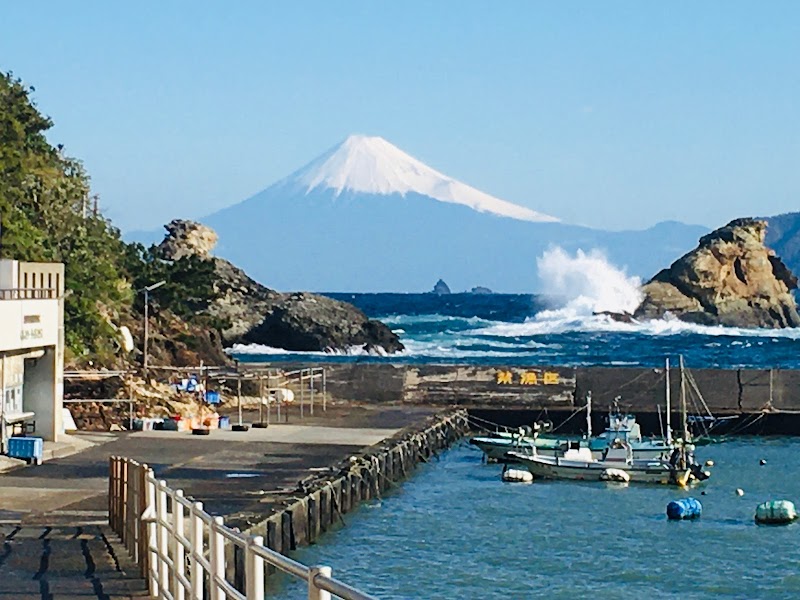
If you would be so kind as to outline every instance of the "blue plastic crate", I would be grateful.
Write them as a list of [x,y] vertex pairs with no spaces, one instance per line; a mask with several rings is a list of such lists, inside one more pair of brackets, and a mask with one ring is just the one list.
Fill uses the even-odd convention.
[[220,396],[218,391],[212,391],[210,390],[206,392],[206,401],[210,404],[214,405],[220,403]]
[[8,456],[27,460],[36,464],[41,463],[43,454],[43,439],[36,437],[13,437],[8,439]]

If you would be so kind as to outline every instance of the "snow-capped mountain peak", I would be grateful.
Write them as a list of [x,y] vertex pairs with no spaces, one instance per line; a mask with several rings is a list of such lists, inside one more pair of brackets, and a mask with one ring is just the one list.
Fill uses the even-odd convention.
[[522,220],[538,222],[556,222],[557,218],[494,197],[434,170],[380,137],[351,135],[344,141],[293,174],[283,182],[303,188],[306,193],[319,189],[332,189],[337,196],[346,191],[382,195],[415,193],[445,202],[464,205],[478,211]]

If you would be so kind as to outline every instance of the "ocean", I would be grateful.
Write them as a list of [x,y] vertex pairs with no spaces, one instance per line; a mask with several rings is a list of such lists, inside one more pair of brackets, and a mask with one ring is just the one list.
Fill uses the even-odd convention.
[[622,323],[605,316],[594,315],[594,311],[629,309],[631,303],[626,298],[632,291],[615,294],[595,291],[593,295],[578,295],[571,298],[524,294],[454,294],[438,296],[433,294],[357,293],[326,294],[356,305],[371,318],[380,319],[399,335],[406,348],[404,352],[388,356],[367,354],[357,349],[336,353],[312,353],[292,352],[261,346],[236,346],[231,350],[238,359],[251,361],[372,362],[541,366],[662,366],[665,357],[682,354],[690,368],[800,368],[800,330],[772,330],[701,326],[668,319],[639,323]]

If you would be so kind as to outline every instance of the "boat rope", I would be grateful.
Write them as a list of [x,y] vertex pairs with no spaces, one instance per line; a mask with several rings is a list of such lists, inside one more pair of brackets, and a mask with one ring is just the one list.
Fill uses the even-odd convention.
[[584,406],[574,410],[568,417],[557,426],[553,428],[552,433],[554,433],[569,422],[573,418],[577,415],[582,413],[586,411],[586,406]]
[[493,432],[502,430],[508,432],[516,431],[516,428],[512,428],[469,414],[467,420],[473,423],[477,429],[489,432]]

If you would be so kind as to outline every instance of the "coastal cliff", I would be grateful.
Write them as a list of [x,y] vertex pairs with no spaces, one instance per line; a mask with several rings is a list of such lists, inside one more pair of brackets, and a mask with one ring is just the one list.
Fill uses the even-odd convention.
[[167,261],[192,255],[205,260],[213,260],[216,296],[205,312],[219,322],[222,340],[225,344],[250,343],[296,351],[347,351],[356,348],[378,353],[393,353],[404,349],[398,337],[382,322],[368,319],[364,313],[350,304],[307,292],[287,294],[270,289],[252,279],[241,269],[224,259],[210,256],[218,237],[212,229],[196,222],[181,220],[175,220],[166,226],[167,235],[158,247],[159,254]]
[[775,253],[765,245],[767,223],[762,220],[745,218],[736,220],[702,237],[697,248],[686,254],[651,279],[642,289],[644,299],[633,316],[638,319],[655,319],[669,313],[682,320],[703,324],[745,327],[779,328],[800,326],[800,318],[792,292],[797,286],[798,280]]

